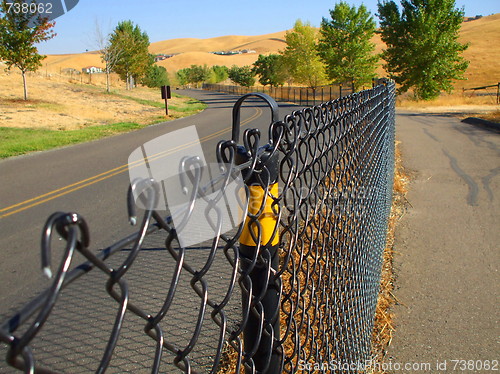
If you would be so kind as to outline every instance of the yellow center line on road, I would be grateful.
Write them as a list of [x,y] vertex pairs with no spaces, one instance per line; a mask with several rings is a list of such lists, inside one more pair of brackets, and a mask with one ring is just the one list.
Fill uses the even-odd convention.
[[[5,208],[0,209],[0,213],[7,212],[0,215],[0,219],[7,217],[68,194],[112,177],[127,171],[130,167],[134,168],[144,164],[144,159],[128,164],[122,165],[91,177],[55,190],[15,204]],[[156,160],[192,146],[197,143],[203,143],[231,130],[233,126],[230,126],[199,139],[168,150],[163,151],[148,157],[148,161]],[[241,126],[244,126],[262,115],[262,109],[257,107],[256,113],[247,119],[241,122]]]

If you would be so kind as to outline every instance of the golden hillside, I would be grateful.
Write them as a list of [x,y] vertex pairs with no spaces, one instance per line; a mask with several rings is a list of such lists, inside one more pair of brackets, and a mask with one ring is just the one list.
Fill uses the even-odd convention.
[[[283,31],[270,34],[254,36],[225,36],[207,39],[185,38],[168,40],[152,43],[150,47],[151,54],[177,54],[174,56],[158,63],[163,66],[171,73],[194,64],[237,66],[250,65],[257,59],[259,54],[275,53],[285,48],[284,36],[287,31]],[[457,87],[472,87],[500,82],[500,61],[497,57],[500,53],[500,13],[475,20],[464,22],[460,34],[460,42],[469,42],[469,49],[463,54],[470,62],[470,66],[466,74],[468,81],[457,82]],[[66,68],[73,68],[79,70],[88,65],[103,66],[99,56],[95,51],[81,54],[49,55],[44,62],[44,67],[47,71],[58,72]],[[235,51],[244,49],[256,51],[252,53],[225,56],[214,55],[209,52],[217,51]],[[375,51],[380,52],[384,46],[378,34],[373,40],[377,47]],[[383,70],[379,69],[379,74],[383,76]]]
[[[184,38],[155,42],[150,45],[150,52],[154,54],[176,54],[178,55],[158,63],[166,67],[170,72],[174,72],[185,67],[195,64],[214,66],[212,65],[240,66],[254,64],[259,54],[275,53],[286,46],[284,39],[285,31],[265,35],[251,36],[225,36],[206,39]],[[83,54],[49,55],[44,62],[45,66],[49,71],[58,72],[69,67],[80,70],[84,67],[92,65],[103,67],[99,54],[93,52],[81,53]],[[222,51],[235,51],[244,49],[256,51],[255,53],[227,56],[215,55],[209,52]]]
[[500,82],[500,60],[498,57],[500,54],[500,13],[470,21],[463,23],[460,34],[460,41],[464,43],[469,43],[469,47],[463,54],[466,59],[471,62],[465,76],[468,79],[457,83],[456,87],[474,87],[493,84]]
[[284,37],[285,31],[270,34],[254,36],[238,36],[234,35],[203,39],[188,38],[182,39],[175,39],[152,43],[150,46],[150,52],[156,54],[163,53],[167,54],[193,52],[233,51],[234,50],[251,49],[259,53],[275,52],[279,49],[283,49],[285,45]]

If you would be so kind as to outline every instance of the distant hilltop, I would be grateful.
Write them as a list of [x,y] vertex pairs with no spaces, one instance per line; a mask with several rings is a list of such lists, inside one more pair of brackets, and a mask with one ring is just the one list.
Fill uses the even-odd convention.
[[257,53],[255,52],[257,51],[253,50],[243,49],[245,50],[227,51],[223,51],[209,52],[216,55],[232,55],[250,53]]

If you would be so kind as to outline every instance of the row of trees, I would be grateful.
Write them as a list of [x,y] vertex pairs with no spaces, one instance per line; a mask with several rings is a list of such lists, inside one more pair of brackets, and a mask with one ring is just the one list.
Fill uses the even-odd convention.
[[[287,34],[287,42],[288,46],[283,55],[289,59],[289,67],[296,69],[293,61],[299,61],[299,77],[300,69],[307,70],[303,78],[316,74],[318,82],[323,79],[323,72],[320,67],[321,63],[325,63],[327,79],[338,82],[352,78],[356,88],[368,82],[374,77],[379,58],[374,52],[375,46],[371,41],[376,32],[387,46],[380,56],[384,61],[384,69],[398,84],[398,90],[401,94],[412,88],[417,99],[429,100],[437,97],[441,91],[451,92],[454,80],[463,79],[463,75],[469,64],[461,54],[469,46],[458,41],[460,27],[463,21],[464,10],[455,8],[455,0],[402,0],[400,9],[394,1],[383,0],[378,2],[378,16],[380,23],[378,31],[373,18],[364,5],[357,8],[344,2],[338,3],[330,13],[331,19],[323,18],[319,32],[318,44],[313,44],[311,36],[303,37],[313,33],[308,26],[297,23],[291,34]],[[312,55],[300,61],[300,55]]]
[[[383,1],[378,3],[380,26],[377,31],[375,20],[364,5],[356,7],[340,1],[330,12],[330,19],[323,18],[319,30],[299,20],[285,36],[287,47],[278,54],[260,55],[253,66],[233,67],[227,70],[227,76],[234,82],[243,86],[253,86],[256,76],[262,85],[270,85],[275,87],[294,82],[315,89],[319,86],[336,82],[352,81],[356,89],[370,83],[375,76],[380,57],[385,61],[384,68],[398,84],[400,94],[412,88],[416,98],[428,100],[437,97],[441,91],[451,91],[453,80],[461,79],[469,63],[460,55],[468,46],[458,42],[458,34],[464,15],[463,10],[456,9],[454,0],[403,0],[401,11],[394,1]],[[194,66],[180,72],[181,76],[180,82],[198,83],[209,80],[208,67],[202,75],[203,68]],[[380,55],[375,54],[375,45],[371,40],[377,32],[388,47]],[[198,75],[191,72],[199,71]]]
[[[354,7],[341,0],[330,12],[330,18],[323,18],[319,31],[310,25],[299,20],[285,36],[287,47],[278,54],[261,55],[252,67],[202,67],[194,65],[177,73],[177,78],[181,84],[207,82],[216,83],[229,78],[239,84],[246,86],[254,85],[256,75],[262,85],[278,86],[293,82],[315,88],[326,83],[352,80],[356,89],[368,83],[374,77],[379,59],[372,40],[375,33],[379,33],[386,46],[381,56],[385,62],[383,67],[397,84],[401,93],[413,88],[416,98],[427,99],[435,98],[442,91],[451,91],[453,80],[461,79],[469,63],[460,55],[468,46],[458,42],[458,34],[465,11],[455,8],[455,0],[402,0],[401,9],[393,0],[378,0],[378,12],[380,26],[378,31],[373,17],[364,5]],[[153,87],[169,84],[166,69],[154,64],[154,58],[148,51],[149,39],[146,33],[130,21],[120,22],[111,34],[104,36],[99,30],[97,38],[109,85],[109,73],[117,72],[130,90],[137,82]],[[40,56],[34,44],[55,37],[52,28],[54,24],[40,18],[33,22],[34,14],[8,12],[7,0],[0,0],[0,59],[5,60],[8,68],[15,66],[21,70],[27,99],[26,72],[38,69],[44,56]]]
[[196,65],[191,65],[191,67],[182,69],[176,72],[176,77],[180,85],[196,84],[194,85],[198,86],[202,82],[214,83],[218,83],[223,81],[227,79],[229,75],[229,69],[225,66],[219,66],[217,65],[210,68],[206,65],[202,66]]
[[[233,66],[229,68],[225,66],[221,66],[217,65],[210,67],[206,65],[202,66],[198,65],[191,65],[191,67],[179,70],[176,74],[176,77],[180,85],[194,84],[197,86],[201,83],[218,83],[224,81],[229,78],[234,82],[243,86],[249,87],[254,85],[256,81],[255,76],[255,72],[251,67],[247,66],[240,67],[238,66]],[[260,55],[259,58],[267,58],[266,56]]]
[[[469,63],[460,55],[468,46],[458,42],[458,35],[464,14],[463,10],[455,9],[455,0],[402,0],[401,12],[395,1],[379,1],[378,6],[380,25],[378,31],[373,17],[363,4],[357,8],[341,1],[330,12],[330,19],[323,18],[319,31],[309,24],[298,20],[291,31],[287,32],[285,36],[287,47],[279,54],[265,56],[261,54],[251,70],[263,85],[279,86],[292,81],[313,88],[332,82],[339,83],[352,80],[356,89],[370,82],[374,77],[380,57],[385,61],[384,66],[390,77],[396,81],[400,94],[413,87],[415,98],[427,100],[437,97],[441,91],[451,92],[453,80],[462,79]],[[380,56],[375,54],[375,45],[371,40],[378,32],[387,47]],[[245,85],[232,78],[235,82]]]

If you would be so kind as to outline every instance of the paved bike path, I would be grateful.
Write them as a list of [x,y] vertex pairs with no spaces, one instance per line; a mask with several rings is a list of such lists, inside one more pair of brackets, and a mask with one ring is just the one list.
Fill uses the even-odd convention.
[[[424,372],[472,372],[491,361],[500,359],[499,299],[500,199],[500,133],[460,122],[455,116],[404,113],[400,111],[397,116],[397,137],[401,142],[404,163],[412,178],[407,197],[411,206],[397,228],[395,261],[396,285],[395,295],[399,302],[395,308],[396,330],[387,361],[402,364],[431,364]],[[475,360],[463,371],[464,362],[452,360]],[[411,372],[403,367],[390,372]]]

